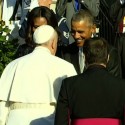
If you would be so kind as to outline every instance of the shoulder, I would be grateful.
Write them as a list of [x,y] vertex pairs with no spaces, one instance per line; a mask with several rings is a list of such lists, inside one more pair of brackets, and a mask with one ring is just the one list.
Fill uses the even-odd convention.
[[[71,63],[65,60],[55,56],[55,55],[53,59],[53,65],[55,65],[54,67],[56,67],[58,70],[61,70],[63,73],[66,72],[67,74],[73,74],[73,75],[76,75],[77,74],[76,71],[74,67],[73,64],[71,64]],[[56,64],[56,65],[55,64]]]
[[113,86],[120,89],[125,92],[125,80],[121,78],[115,77],[112,81]]
[[21,44],[18,49],[31,49],[32,47],[25,43],[23,44]]
[[79,75],[71,76],[64,79],[62,83],[64,83],[62,85],[63,87],[72,91],[72,89],[75,89],[80,86],[81,80],[80,80],[82,75],[81,74]]
[[56,60],[57,64],[59,64],[65,66],[74,67],[72,66],[74,65],[69,62],[65,60],[58,57],[54,56],[54,61],[55,59],[54,63]]
[[18,64],[19,59],[14,59],[16,60],[11,61],[4,69],[1,77],[2,79],[2,75],[3,76],[7,74],[11,75],[15,70]]
[[18,47],[15,57],[16,55],[16,58],[18,58],[28,54],[32,52],[34,48],[26,44],[23,44]]
[[12,66],[17,65],[28,57],[28,55],[25,56],[21,57],[20,57],[14,60],[7,65],[7,66],[11,66],[14,67]]
[[67,54],[70,55],[74,54],[73,55],[77,53],[79,50],[79,49],[75,44],[75,42],[74,42],[66,46],[61,45],[63,46],[58,46],[57,49],[56,56],[63,58],[65,58],[63,57]]
[[78,52],[79,48],[77,47],[76,42],[74,42],[70,44],[65,48],[67,49],[64,49],[65,51],[73,54]]
[[117,59],[118,57],[118,50],[114,47],[111,45],[109,45],[108,51],[110,58],[111,58],[114,59],[112,58]]
[[109,43],[108,48],[109,53],[113,51],[116,51],[117,53],[117,49],[113,46],[110,44]]
[[69,84],[68,83],[72,85],[75,84],[77,84],[80,80],[81,82],[81,78],[84,82],[84,78],[83,74],[81,74],[77,75],[68,77],[63,80],[65,83],[65,84]]

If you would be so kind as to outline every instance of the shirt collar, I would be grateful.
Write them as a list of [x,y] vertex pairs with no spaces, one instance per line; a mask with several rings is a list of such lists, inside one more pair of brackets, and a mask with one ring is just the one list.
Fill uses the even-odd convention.
[[51,54],[50,50],[46,47],[40,46],[36,47],[35,47],[34,51],[39,51],[37,50],[42,51],[43,51]]

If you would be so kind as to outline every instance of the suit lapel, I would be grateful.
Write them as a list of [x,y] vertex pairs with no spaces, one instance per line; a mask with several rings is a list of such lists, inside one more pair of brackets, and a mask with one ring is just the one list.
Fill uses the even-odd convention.
[[79,48],[77,47],[75,42],[69,45],[69,49],[68,49],[70,52],[69,51],[70,55],[70,61],[74,66],[78,74],[80,74],[80,70],[79,61],[79,57],[78,52],[79,54]]
[[79,58],[78,53],[74,54],[71,54],[71,62],[74,66],[78,74],[80,74],[80,69],[79,62]]

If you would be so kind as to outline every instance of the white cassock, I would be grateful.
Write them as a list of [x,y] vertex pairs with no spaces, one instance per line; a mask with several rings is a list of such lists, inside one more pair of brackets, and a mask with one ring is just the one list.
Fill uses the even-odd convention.
[[[64,60],[52,55],[48,49],[44,47],[36,47],[34,51],[32,53],[25,56],[17,59],[11,62],[5,69],[1,77],[0,82],[0,100],[7,102],[8,101],[23,103],[30,103],[41,104],[40,108],[26,108],[28,109],[22,108],[14,109],[9,111],[9,115],[8,117],[7,124],[6,125],[39,125],[37,124],[46,125],[53,125],[54,119],[54,115],[55,107],[50,105],[50,103],[56,103],[61,84],[63,79],[70,76],[76,75],[76,72],[72,64]],[[3,125],[5,124],[1,121],[5,118],[1,109],[0,111],[0,119],[1,125]],[[1,102],[0,105],[5,102]],[[6,109],[7,110],[8,106]]]

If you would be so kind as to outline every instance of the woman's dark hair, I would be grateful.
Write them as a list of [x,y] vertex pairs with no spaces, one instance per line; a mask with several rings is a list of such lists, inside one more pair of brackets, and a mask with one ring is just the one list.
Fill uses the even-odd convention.
[[27,44],[32,47],[34,47],[34,43],[33,40],[32,36],[33,38],[33,33],[34,19],[40,17],[42,17],[46,19],[47,20],[47,24],[53,27],[57,32],[57,33],[59,32],[58,25],[58,24],[55,13],[50,9],[44,6],[39,6],[41,7],[37,7],[32,10],[30,11],[32,12],[29,12],[27,23],[27,26],[26,39],[25,39]]

